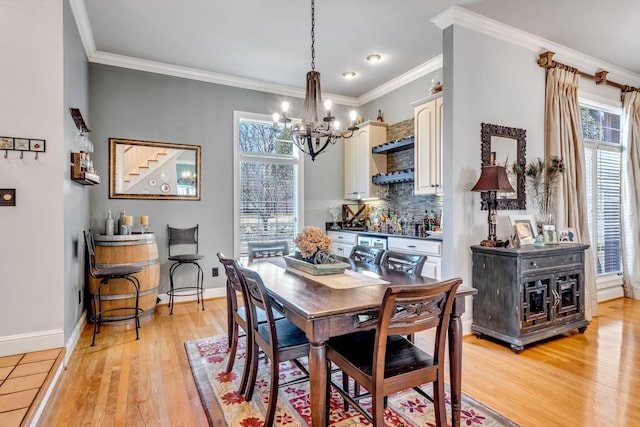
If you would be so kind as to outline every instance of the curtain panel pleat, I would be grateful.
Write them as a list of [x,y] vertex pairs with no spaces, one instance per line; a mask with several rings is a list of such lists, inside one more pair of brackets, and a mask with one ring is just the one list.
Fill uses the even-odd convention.
[[[588,208],[586,201],[586,168],[581,114],[578,99],[579,75],[574,72],[559,68],[548,69],[546,84],[545,133],[545,160],[547,164],[552,156],[558,156],[564,160],[566,171],[561,177],[557,195],[558,199],[556,217],[557,227],[574,227],[580,242],[591,245],[588,221]],[[596,280],[593,252],[590,246],[585,253],[585,316],[589,320],[598,314]]]
[[640,93],[635,91],[623,93],[622,126],[622,147],[623,145],[621,168],[622,234],[623,275],[625,296],[640,300],[640,223],[636,217],[640,211]]

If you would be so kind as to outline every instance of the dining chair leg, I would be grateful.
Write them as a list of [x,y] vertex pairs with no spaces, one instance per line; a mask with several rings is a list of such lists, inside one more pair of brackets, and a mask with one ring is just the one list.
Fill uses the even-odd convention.
[[278,397],[279,371],[279,364],[277,360],[272,360],[271,367],[271,376],[268,405],[264,425],[267,426],[272,426],[275,417],[275,413]]
[[[348,375],[344,372],[342,372],[342,384],[343,390],[345,390],[348,394],[349,390],[349,379]],[[349,408],[347,400],[343,398],[343,407],[344,411],[348,411]],[[357,393],[358,384],[354,381],[354,386],[355,390],[354,393]],[[353,394],[356,395],[358,394]]]
[[253,336],[249,333],[245,333],[246,344],[246,348],[245,363],[243,369],[242,378],[240,383],[239,394],[245,395],[249,381],[250,368],[253,362],[254,357],[257,361],[259,358],[259,353],[254,353],[254,348]]
[[329,423],[331,412],[331,390],[332,368],[332,362],[327,359],[326,372],[327,377],[326,382],[326,397],[325,402],[326,400],[325,411],[325,418]]
[[254,344],[252,347],[251,354],[250,368],[248,382],[246,391],[244,396],[246,401],[250,401],[251,400],[257,378],[258,357],[259,351],[258,346]]
[[438,374],[438,378],[433,384],[433,388],[434,412],[436,425],[440,427],[447,427],[446,414],[445,400],[444,383],[444,375]]
[[231,301],[230,286],[227,282],[226,297],[227,319],[228,346],[228,349],[231,349],[233,334],[232,328],[234,323],[233,316],[233,309]]
[[237,352],[238,343],[239,337],[239,328],[237,323],[233,321],[233,325],[231,326],[229,350],[229,358],[226,369],[226,372],[231,372],[234,364]]
[[384,413],[385,407],[384,400],[384,396],[381,396],[379,393],[372,396],[372,412],[374,423],[374,427],[384,427]]

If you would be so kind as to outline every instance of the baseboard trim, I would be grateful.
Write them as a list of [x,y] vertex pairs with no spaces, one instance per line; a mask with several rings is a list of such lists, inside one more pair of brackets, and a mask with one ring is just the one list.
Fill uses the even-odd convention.
[[[209,288],[204,290],[204,299],[211,299],[215,298],[226,297],[226,288]],[[182,296],[176,295],[174,301],[176,303],[191,301],[196,301],[196,295],[188,296]],[[165,293],[158,295],[159,300],[158,304],[169,304],[169,296]]]
[[41,331],[33,333],[0,337],[0,356],[4,356],[18,354],[33,352],[55,348],[59,348],[64,346],[64,333],[62,329],[55,329],[53,330]]
[[610,300],[624,297],[624,291],[622,286],[618,286],[599,290],[597,292],[597,300],[599,303]]

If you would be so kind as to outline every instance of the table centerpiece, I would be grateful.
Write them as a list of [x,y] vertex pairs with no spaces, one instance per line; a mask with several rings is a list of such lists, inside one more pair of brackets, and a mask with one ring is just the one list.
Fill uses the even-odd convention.
[[293,239],[298,249],[293,256],[289,255],[284,257],[287,266],[301,270],[314,275],[319,275],[343,273],[345,269],[349,267],[349,264],[337,261],[335,255],[331,252],[332,239],[320,229],[316,227],[306,227]]

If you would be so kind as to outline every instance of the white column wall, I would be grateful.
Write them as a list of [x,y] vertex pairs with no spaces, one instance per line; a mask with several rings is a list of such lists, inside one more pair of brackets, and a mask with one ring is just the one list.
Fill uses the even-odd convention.
[[3,65],[0,72],[0,136],[46,139],[46,150],[36,161],[33,153],[26,152],[21,160],[18,152],[0,153],[0,188],[16,188],[16,207],[0,207],[0,316],[0,355],[63,346],[63,280],[64,275],[63,238],[63,179],[68,163],[64,159],[63,126],[63,46],[62,21],[63,5],[61,1],[39,0],[0,0],[0,49]]

